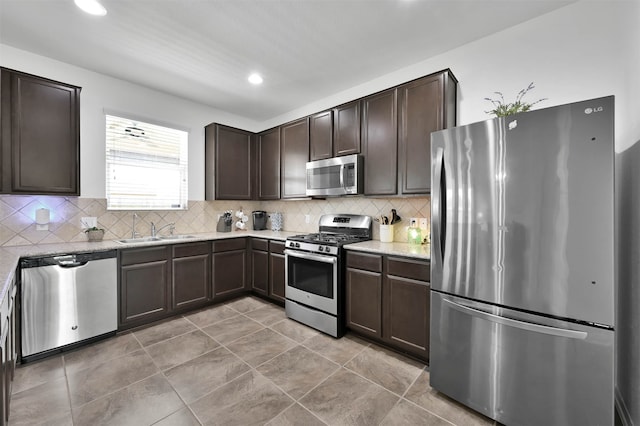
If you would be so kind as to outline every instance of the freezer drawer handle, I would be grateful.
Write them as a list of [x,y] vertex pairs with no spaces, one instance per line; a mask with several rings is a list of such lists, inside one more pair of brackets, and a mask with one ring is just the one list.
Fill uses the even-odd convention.
[[479,310],[468,306],[462,305],[452,301],[444,299],[444,302],[454,309],[482,319],[504,325],[518,328],[529,331],[547,334],[555,336],[585,340],[589,334],[581,331],[570,330],[542,325],[533,323],[520,321],[496,315]]

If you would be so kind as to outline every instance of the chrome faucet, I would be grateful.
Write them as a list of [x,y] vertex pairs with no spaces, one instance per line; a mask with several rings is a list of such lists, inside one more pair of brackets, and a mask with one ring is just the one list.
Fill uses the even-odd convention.
[[175,229],[175,223],[170,223],[159,228],[156,228],[155,224],[151,221],[151,237],[156,237],[159,232],[165,228],[169,227],[170,231],[170,235],[173,235],[173,233]]
[[138,218],[137,212],[136,214],[134,211],[133,216],[132,228],[131,237],[132,239],[136,238],[141,235],[135,231],[136,223],[136,218]]

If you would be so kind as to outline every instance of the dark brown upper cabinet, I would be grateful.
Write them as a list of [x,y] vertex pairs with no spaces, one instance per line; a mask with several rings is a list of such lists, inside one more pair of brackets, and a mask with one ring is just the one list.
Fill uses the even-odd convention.
[[0,108],[1,132],[0,168],[2,177],[1,193],[31,194],[80,195],[80,154],[80,92],[82,88],[0,67],[0,79],[1,104]]
[[310,153],[310,161],[332,158],[333,156],[333,111],[329,110],[310,116],[310,133],[309,137]]
[[306,197],[306,164],[309,159],[309,122],[308,118],[303,118],[281,126],[281,198],[297,198]]
[[263,200],[272,200],[280,198],[280,128],[279,127],[258,134],[257,147],[257,181],[256,185],[258,189],[257,198]]
[[396,89],[391,89],[376,94],[363,99],[362,132],[362,153],[364,157],[364,195],[397,195],[397,132]]
[[205,127],[205,195],[207,200],[252,200],[252,182],[254,170],[252,163],[253,134],[250,132],[214,123]]
[[429,193],[431,188],[430,165],[431,161],[430,148],[430,136],[431,132],[455,126],[456,116],[456,86],[457,82],[449,70],[421,78],[398,87],[398,153],[399,157],[398,166],[400,189],[400,194],[420,194]]
[[341,156],[361,153],[360,152],[360,99],[337,107],[333,109],[334,128],[333,145],[333,156]]

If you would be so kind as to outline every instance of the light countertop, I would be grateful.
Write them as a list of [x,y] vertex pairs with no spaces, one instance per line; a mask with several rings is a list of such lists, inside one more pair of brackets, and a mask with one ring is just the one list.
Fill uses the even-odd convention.
[[288,236],[300,234],[295,232],[277,232],[268,230],[260,231],[249,230],[243,231],[203,233],[191,234],[194,238],[140,242],[125,244],[120,243],[114,240],[106,240],[99,242],[70,242],[50,244],[41,244],[0,247],[0,301],[3,301],[10,283],[14,277],[20,258],[83,252],[92,252],[159,245],[177,244],[211,240],[217,240],[231,238],[254,237],[278,240],[284,241]]
[[419,259],[430,260],[430,245],[412,244],[401,242],[396,242],[384,243],[377,240],[372,240],[363,242],[350,244],[343,246],[348,250],[360,251],[385,255],[393,255],[417,258]]
[[[285,241],[287,237],[300,234],[299,232],[272,231],[268,230],[260,231],[248,230],[243,231],[202,233],[192,234],[194,238],[140,242],[123,244],[113,240],[107,240],[99,242],[70,242],[50,244],[41,244],[1,247],[0,252],[0,302],[4,299],[10,282],[14,277],[20,258],[71,253],[91,252],[159,245],[175,244],[232,238],[252,237]],[[430,260],[430,246],[396,242],[388,243],[383,243],[377,240],[350,244],[343,246],[348,250],[361,251],[386,255],[395,255]]]

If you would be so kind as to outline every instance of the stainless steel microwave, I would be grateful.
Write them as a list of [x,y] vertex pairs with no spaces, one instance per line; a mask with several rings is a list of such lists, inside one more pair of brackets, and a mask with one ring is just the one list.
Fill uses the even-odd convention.
[[306,196],[326,196],[355,195],[363,193],[363,156],[356,154],[352,155],[344,156],[321,160],[307,162],[306,167]]

